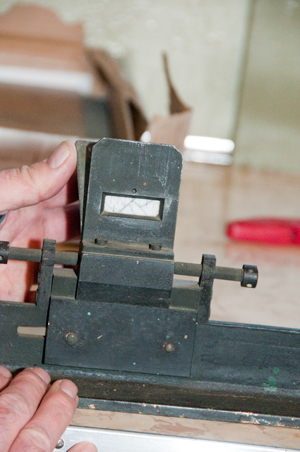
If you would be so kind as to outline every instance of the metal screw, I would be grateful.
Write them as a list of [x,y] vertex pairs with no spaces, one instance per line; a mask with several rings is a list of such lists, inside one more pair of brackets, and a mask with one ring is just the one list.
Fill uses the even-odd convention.
[[175,351],[175,347],[173,343],[166,343],[164,346],[164,350],[168,353],[173,353]]
[[137,190],[136,189],[132,189],[132,193],[135,194],[136,194]]
[[64,442],[63,439],[60,439],[55,447],[55,449],[60,449],[64,446]]
[[67,334],[66,335],[66,339],[67,343],[71,345],[75,344],[78,340],[78,338],[76,334],[72,332],[71,332]]

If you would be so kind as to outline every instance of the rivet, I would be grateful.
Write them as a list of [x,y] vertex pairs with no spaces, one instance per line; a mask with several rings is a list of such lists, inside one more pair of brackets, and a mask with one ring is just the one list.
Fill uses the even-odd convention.
[[75,344],[78,340],[78,338],[76,334],[72,332],[71,332],[67,334],[66,335],[66,339],[67,343],[71,345]]
[[55,449],[60,449],[64,446],[64,442],[63,439],[59,439],[59,440],[56,446],[55,445]]
[[168,353],[173,353],[175,351],[175,347],[173,343],[169,342],[164,345],[164,350]]

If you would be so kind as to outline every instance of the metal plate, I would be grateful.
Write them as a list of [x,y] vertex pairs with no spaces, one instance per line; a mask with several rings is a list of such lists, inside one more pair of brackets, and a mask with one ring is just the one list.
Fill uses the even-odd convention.
[[[84,224],[82,240],[93,244],[98,237],[123,243],[142,243],[146,244],[157,243],[164,249],[173,249],[178,203],[181,172],[182,166],[182,155],[174,146],[119,140],[103,139],[93,145],[84,217]],[[164,205],[161,222],[147,219],[106,216],[101,214],[101,207],[103,199],[103,194],[122,196],[135,196],[141,198],[151,198],[163,200]]]
[[299,402],[300,392],[300,383],[299,379],[300,371],[300,330],[284,329],[242,324],[233,324],[210,321],[206,324],[199,324],[197,328],[197,336],[195,344],[195,357],[192,370],[192,377],[207,381],[215,381],[219,383],[244,384],[260,387],[265,394],[272,394],[278,398],[280,389],[289,389],[293,391]]
[[[160,435],[119,431],[74,427],[69,427],[63,435],[62,440],[64,444],[59,450],[62,452],[66,452],[73,446],[82,441],[89,441],[93,443],[97,446],[99,452],[103,451],[108,452],[171,452],[180,452],[184,451],[195,452],[257,452],[288,452],[296,451],[296,449],[291,449],[259,446],[208,440]],[[57,448],[52,452],[57,452]]]
[[[192,359],[196,320],[194,312],[126,305],[80,301],[72,301],[64,299],[53,299],[51,303],[47,333],[45,359],[45,364],[50,364],[133,372],[172,376],[189,377]],[[78,340],[70,345],[66,339],[66,335],[71,332],[75,334]],[[166,353],[164,346],[168,343],[174,344],[175,350],[171,353]]]
[[45,325],[44,315],[44,311],[29,303],[4,302],[0,302],[0,364],[5,366],[10,365],[17,365],[20,367],[24,367],[37,365],[41,365],[44,345],[44,340],[40,338],[22,337],[18,335],[17,330],[19,326],[32,326],[37,327]]

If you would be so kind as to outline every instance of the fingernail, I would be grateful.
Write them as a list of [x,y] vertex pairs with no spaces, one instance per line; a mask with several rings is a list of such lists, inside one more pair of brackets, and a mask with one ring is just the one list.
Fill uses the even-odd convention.
[[51,378],[47,372],[41,368],[29,368],[27,369],[39,376],[45,383],[47,386],[50,383],[51,379]]
[[77,394],[78,390],[77,386],[72,382],[69,380],[61,380],[60,384],[59,382],[60,389],[72,398],[75,398]]
[[11,374],[9,370],[4,367],[0,366],[0,374],[7,379],[11,378]]
[[52,154],[48,157],[47,162],[50,168],[53,169],[58,168],[67,159],[70,154],[70,150],[68,145],[65,141],[56,148]]

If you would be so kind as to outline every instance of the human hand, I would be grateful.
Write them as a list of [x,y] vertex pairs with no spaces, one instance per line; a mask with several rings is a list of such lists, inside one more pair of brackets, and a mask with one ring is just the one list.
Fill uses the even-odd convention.
[[[75,146],[69,142],[62,142],[47,160],[29,166],[24,166],[19,169],[5,170],[0,173],[0,215],[8,212],[5,219],[0,225],[0,240],[10,242],[10,246],[32,248],[41,248],[44,238],[54,239],[59,243],[79,236],[79,209],[77,201],[76,153]],[[20,261],[8,261],[7,265],[0,265],[0,300],[9,301],[25,301],[27,293],[34,282],[34,264]]]
[[[52,452],[61,436],[71,421],[78,402],[77,391],[75,384],[68,380],[56,381],[49,389],[50,377],[46,371],[40,368],[31,368],[23,370],[13,380],[9,371],[0,365],[0,452]],[[85,442],[71,447],[70,452],[97,452],[97,448],[93,444]]]

